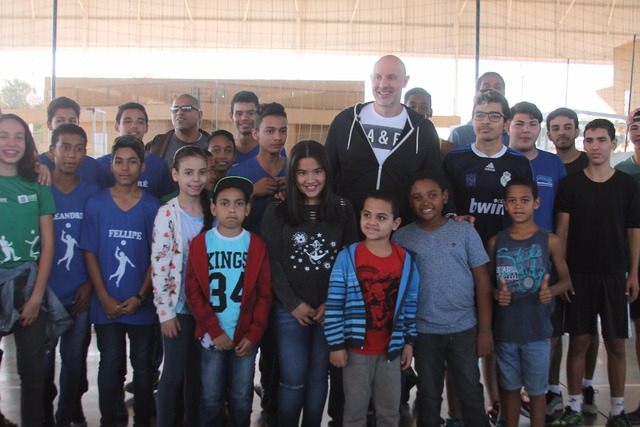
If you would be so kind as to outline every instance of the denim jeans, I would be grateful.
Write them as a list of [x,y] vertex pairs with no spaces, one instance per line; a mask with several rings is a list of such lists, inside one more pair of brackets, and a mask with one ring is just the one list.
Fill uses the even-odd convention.
[[[164,345],[164,364],[158,387],[157,398],[157,427],[171,427],[176,425],[193,426],[198,426],[198,412],[201,383],[200,378],[200,344],[194,336],[195,322],[192,315],[184,314],[177,314],[177,319],[181,328],[177,337],[172,339],[163,337]],[[179,415],[180,400],[184,400],[184,415],[181,420],[175,419]]]
[[133,382],[135,398],[134,405],[134,425],[138,427],[145,427],[150,425],[151,407],[153,403],[152,384],[152,358],[155,335],[154,329],[156,325],[133,325],[118,323],[95,325],[98,348],[100,352],[100,359],[98,373],[99,404],[101,415],[101,425],[105,427],[115,427],[117,423],[117,410],[119,391],[122,387],[122,374],[123,355],[126,349],[125,335],[129,337],[130,344],[130,359],[133,370]]
[[[24,427],[41,427],[43,423],[41,402],[43,401],[45,338],[46,315],[41,309],[36,319],[28,326],[21,325],[19,321],[15,323],[11,331],[14,335],[16,350],[17,369],[20,380],[20,402],[21,420],[20,425]],[[14,307],[19,308],[23,306],[26,301],[23,290],[26,285],[27,276],[16,277],[16,289],[14,295]]]
[[[280,427],[317,427],[321,425],[328,387],[329,352],[322,325],[318,324],[307,326],[301,326],[295,318],[282,305],[275,305],[275,322],[278,350],[279,363],[281,367],[278,396],[278,414]],[[300,423],[301,411],[304,416]]]
[[[82,379],[82,366],[84,355],[84,342],[89,325],[89,313],[88,311],[72,316],[73,323],[59,339],[60,364],[58,408],[56,414],[56,425],[66,426],[72,422],[73,411],[78,399],[80,391],[80,386]],[[56,348],[52,348],[45,356],[45,363],[46,371],[54,371],[55,367]],[[47,397],[52,400],[46,404],[51,405],[56,394],[51,394]],[[55,376],[54,372],[50,379],[53,380]]]
[[236,427],[249,427],[253,400],[253,381],[255,365],[256,346],[249,356],[241,357],[237,356],[233,350],[222,351],[216,350],[209,350],[201,347],[201,375],[202,383],[200,403],[200,419],[202,427],[216,427],[225,425],[224,420],[224,410],[225,396],[228,392],[226,400],[229,404],[229,425]]
[[451,376],[455,393],[461,404],[461,411],[464,425],[468,427],[489,427],[485,412],[483,390],[480,380],[476,345],[477,339],[476,335],[477,330],[475,327],[462,332],[450,334],[428,334],[418,333],[414,354],[416,370],[418,377],[418,427],[440,425],[440,415],[445,373],[446,368]]

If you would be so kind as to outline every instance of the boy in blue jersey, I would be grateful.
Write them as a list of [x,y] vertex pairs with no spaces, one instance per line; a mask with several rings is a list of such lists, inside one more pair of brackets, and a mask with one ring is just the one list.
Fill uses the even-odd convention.
[[411,367],[416,330],[415,320],[419,275],[414,259],[414,255],[390,240],[391,234],[400,226],[399,205],[390,194],[377,189],[365,199],[360,218],[360,228],[365,237],[364,241],[350,245],[339,253],[331,274],[325,314],[325,335],[330,348],[330,363],[337,368],[343,368],[343,384],[345,397],[343,427],[362,426],[366,424],[368,407],[371,398],[376,412],[376,425],[383,427],[400,425],[400,413],[401,371]]
[[[51,131],[64,124],[74,124],[79,125],[80,113],[80,107],[78,103],[69,98],[63,96],[54,99],[50,102],[47,108],[47,128]],[[84,179],[95,182],[100,188],[104,188],[108,185],[106,173],[99,165],[96,159],[87,155],[86,154],[78,169],[78,174]],[[52,152],[48,151],[40,154],[39,161],[51,170],[55,168],[54,158]]]
[[[173,192],[174,186],[169,168],[166,161],[160,157],[149,152],[145,152],[145,167],[139,178],[138,186],[160,200],[166,195]],[[148,116],[144,106],[135,102],[129,102],[119,106],[115,119],[115,130],[122,136],[131,134],[142,141],[148,130]],[[110,153],[96,159],[105,171],[108,183],[111,187],[114,183],[114,179],[113,175],[110,171],[110,165],[112,161],[112,154]]]
[[[89,326],[88,310],[92,291],[83,255],[79,248],[80,232],[85,201],[100,190],[98,185],[90,181],[84,180],[78,175],[78,169],[86,154],[87,135],[83,129],[74,124],[63,124],[52,131],[51,149],[55,162],[55,168],[52,173],[52,184],[51,188],[57,212],[53,217],[55,245],[54,260],[47,285],[56,295],[72,317],[74,323],[60,338],[61,368],[60,372],[58,408],[55,418],[56,425],[69,425],[72,421],[75,404],[79,399],[83,374],[82,366],[86,358],[83,345]],[[55,373],[55,347],[46,354],[46,386],[48,390],[55,390],[53,385]],[[53,400],[56,392],[45,393],[44,412],[46,422],[53,422]]]
[[153,304],[146,297],[151,288],[150,267],[150,251],[153,222],[160,204],[157,199],[138,187],[138,179],[144,168],[144,149],[142,141],[131,135],[117,137],[113,147],[111,169],[115,178],[114,186],[103,190],[88,200],[85,206],[80,245],[85,252],[86,264],[94,290],[90,313],[91,322],[95,324],[100,360],[98,376],[99,402],[102,426],[116,426],[118,391],[122,383],[122,366],[125,349],[125,336],[129,336],[135,398],[134,409],[134,424],[148,427],[153,403],[152,390],[152,353],[154,345],[154,328],[157,321]]
[[519,152],[529,159],[540,198],[540,205],[535,211],[534,218],[537,225],[550,232],[554,232],[553,207],[556,193],[561,179],[566,175],[565,167],[559,157],[536,147],[536,142],[540,132],[543,118],[542,114],[535,104],[527,102],[521,102],[514,105],[510,110],[510,116],[508,128],[510,139],[509,147]]
[[260,235],[262,217],[266,208],[267,200],[279,193],[286,191],[286,158],[281,155],[287,139],[288,126],[287,115],[283,106],[277,103],[260,104],[255,116],[255,125],[253,131],[253,137],[259,141],[259,150],[257,155],[229,169],[229,175],[243,176],[254,183],[254,187],[251,202],[250,230]]
[[230,424],[239,427],[246,427],[250,425],[253,392],[252,388],[257,345],[266,328],[272,299],[270,267],[265,242],[256,235],[242,228],[242,224],[250,209],[249,200],[254,185],[247,179],[236,176],[227,176],[217,181],[210,209],[219,222],[217,226],[195,237],[191,243],[186,272],[185,294],[196,324],[196,336],[201,342],[201,363],[202,385],[200,404],[200,422],[203,427],[224,425],[224,414],[225,394],[229,405]]

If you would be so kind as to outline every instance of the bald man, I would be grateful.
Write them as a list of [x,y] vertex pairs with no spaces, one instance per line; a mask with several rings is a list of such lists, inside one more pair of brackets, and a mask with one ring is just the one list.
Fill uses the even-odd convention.
[[177,150],[182,147],[194,145],[207,150],[207,138],[210,135],[199,127],[203,114],[199,101],[191,95],[187,94],[181,94],[174,100],[170,109],[172,122],[174,129],[164,134],[156,135],[152,141],[146,146],[147,151],[165,159],[171,166],[174,155]]
[[379,59],[374,65],[371,77],[372,90],[375,101],[363,104],[359,103],[340,112],[334,119],[329,129],[325,145],[328,152],[337,193],[349,199],[358,215],[362,207],[366,194],[375,189],[384,189],[397,195],[403,206],[403,224],[410,222],[407,196],[412,176],[418,171],[427,169],[442,172],[439,140],[435,127],[426,116],[406,107],[401,103],[402,92],[409,80],[404,64],[397,56],[387,55]]

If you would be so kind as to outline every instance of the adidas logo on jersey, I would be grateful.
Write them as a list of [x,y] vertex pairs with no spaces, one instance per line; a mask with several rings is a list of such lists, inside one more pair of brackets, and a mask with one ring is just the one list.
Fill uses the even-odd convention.
[[493,163],[489,163],[484,169],[486,171],[495,172],[495,168]]

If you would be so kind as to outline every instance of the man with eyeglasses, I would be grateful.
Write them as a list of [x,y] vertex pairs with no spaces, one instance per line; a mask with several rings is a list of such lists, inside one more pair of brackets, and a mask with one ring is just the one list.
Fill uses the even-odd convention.
[[195,145],[203,149],[207,150],[207,141],[209,134],[205,131],[199,128],[203,113],[198,100],[190,94],[181,94],[174,100],[170,109],[172,122],[174,129],[164,134],[156,135],[152,141],[146,147],[147,151],[165,159],[170,166],[176,151],[181,147]]
[[[468,146],[474,142],[476,137],[472,119],[467,123],[457,127],[452,130],[449,140],[455,148],[458,148]],[[493,71],[489,71],[480,76],[476,82],[476,92],[487,90],[493,90],[504,96],[506,86],[503,77],[498,73]],[[506,130],[502,134],[502,142],[505,146],[509,146],[509,136]]]
[[475,219],[474,225],[486,245],[488,239],[504,228],[505,214],[503,204],[504,188],[511,178],[521,176],[533,177],[529,159],[516,151],[503,145],[502,134],[506,128],[510,113],[508,102],[501,94],[493,90],[476,93],[472,117],[473,125],[476,136],[475,142],[469,146],[453,150],[446,155],[443,162],[444,171],[452,186],[457,215],[472,215]]

